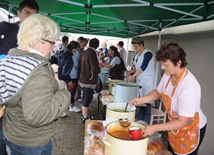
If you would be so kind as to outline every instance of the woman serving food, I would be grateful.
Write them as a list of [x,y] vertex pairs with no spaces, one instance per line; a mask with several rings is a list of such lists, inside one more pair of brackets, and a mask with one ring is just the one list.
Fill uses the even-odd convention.
[[113,79],[124,80],[124,71],[126,71],[126,68],[123,60],[120,56],[120,54],[115,46],[110,46],[109,51],[108,49],[108,54],[109,56],[105,63],[100,63],[101,68],[102,67],[105,67],[110,69],[110,77]]
[[137,105],[143,103],[147,103],[158,99],[162,99],[164,103],[165,109],[168,115],[169,122],[161,124],[149,125],[145,127],[143,136],[149,136],[159,131],[168,131],[169,149],[174,155],[180,154],[191,155],[197,155],[198,150],[203,140],[205,133],[206,129],[207,119],[202,110],[200,106],[201,102],[201,89],[200,85],[194,75],[186,68],[187,64],[186,58],[186,54],[183,49],[176,43],[169,43],[162,46],[156,53],[156,60],[161,62],[161,67],[165,72],[157,88],[146,95],[139,98],[135,98],[129,102],[133,105]]

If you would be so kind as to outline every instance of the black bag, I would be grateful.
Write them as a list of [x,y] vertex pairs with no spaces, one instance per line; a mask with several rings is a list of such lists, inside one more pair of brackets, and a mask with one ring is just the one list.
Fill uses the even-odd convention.
[[49,58],[49,62],[52,64],[58,64],[58,62],[56,56],[57,55],[53,55]]
[[102,82],[99,76],[98,77],[98,82],[95,89],[96,93],[100,93],[102,91],[103,87]]

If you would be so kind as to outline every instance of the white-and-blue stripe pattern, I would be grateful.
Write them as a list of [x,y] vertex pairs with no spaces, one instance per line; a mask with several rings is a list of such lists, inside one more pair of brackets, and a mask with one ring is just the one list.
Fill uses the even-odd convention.
[[14,95],[20,89],[27,78],[28,76],[34,68],[42,62],[41,60],[38,60],[32,57],[30,57],[27,55],[21,56],[23,55],[7,55],[5,58],[5,59],[0,60],[0,105],[3,101],[4,102]]

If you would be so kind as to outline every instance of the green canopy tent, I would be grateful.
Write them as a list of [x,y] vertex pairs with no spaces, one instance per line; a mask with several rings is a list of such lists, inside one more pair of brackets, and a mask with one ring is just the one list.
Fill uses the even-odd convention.
[[[214,19],[214,0],[144,0],[35,0],[38,2],[40,9],[40,13],[45,14],[57,22],[62,32],[76,33],[118,37],[123,38],[132,38],[139,35],[145,34],[150,32],[159,31],[158,48],[159,49],[161,37],[161,29],[200,22]],[[0,7],[5,9],[14,14],[16,14],[20,0],[1,0]],[[155,85],[157,85],[157,81],[159,69],[158,62],[155,70],[157,71]]]
[[[107,36],[111,36],[123,38],[131,38],[143,34],[155,31],[159,31],[165,28],[176,26],[183,25],[205,21],[212,20],[214,19],[214,0],[144,0],[37,0],[40,7],[40,13],[44,14],[48,16],[58,23],[60,27],[62,32],[78,33],[85,34],[89,34]],[[18,8],[18,6],[21,0],[1,0],[0,5],[3,8],[15,14]]]

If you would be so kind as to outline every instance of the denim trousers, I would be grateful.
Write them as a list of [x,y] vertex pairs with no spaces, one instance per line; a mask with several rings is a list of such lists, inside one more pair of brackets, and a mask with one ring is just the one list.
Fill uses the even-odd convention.
[[6,149],[6,145],[3,137],[3,126],[2,128],[3,124],[2,126],[3,120],[4,119],[0,118],[0,155],[7,155]]
[[149,124],[150,124],[151,109],[151,104],[150,103],[145,105],[147,106],[145,107],[140,107],[139,110],[138,114],[136,115],[136,119],[139,120],[143,120]]
[[34,147],[26,147],[18,145],[15,144],[11,142],[7,139],[6,138],[5,136],[4,138],[6,143],[10,149],[11,153],[11,155],[51,155],[52,153],[52,142],[51,140],[46,144],[42,146]]

